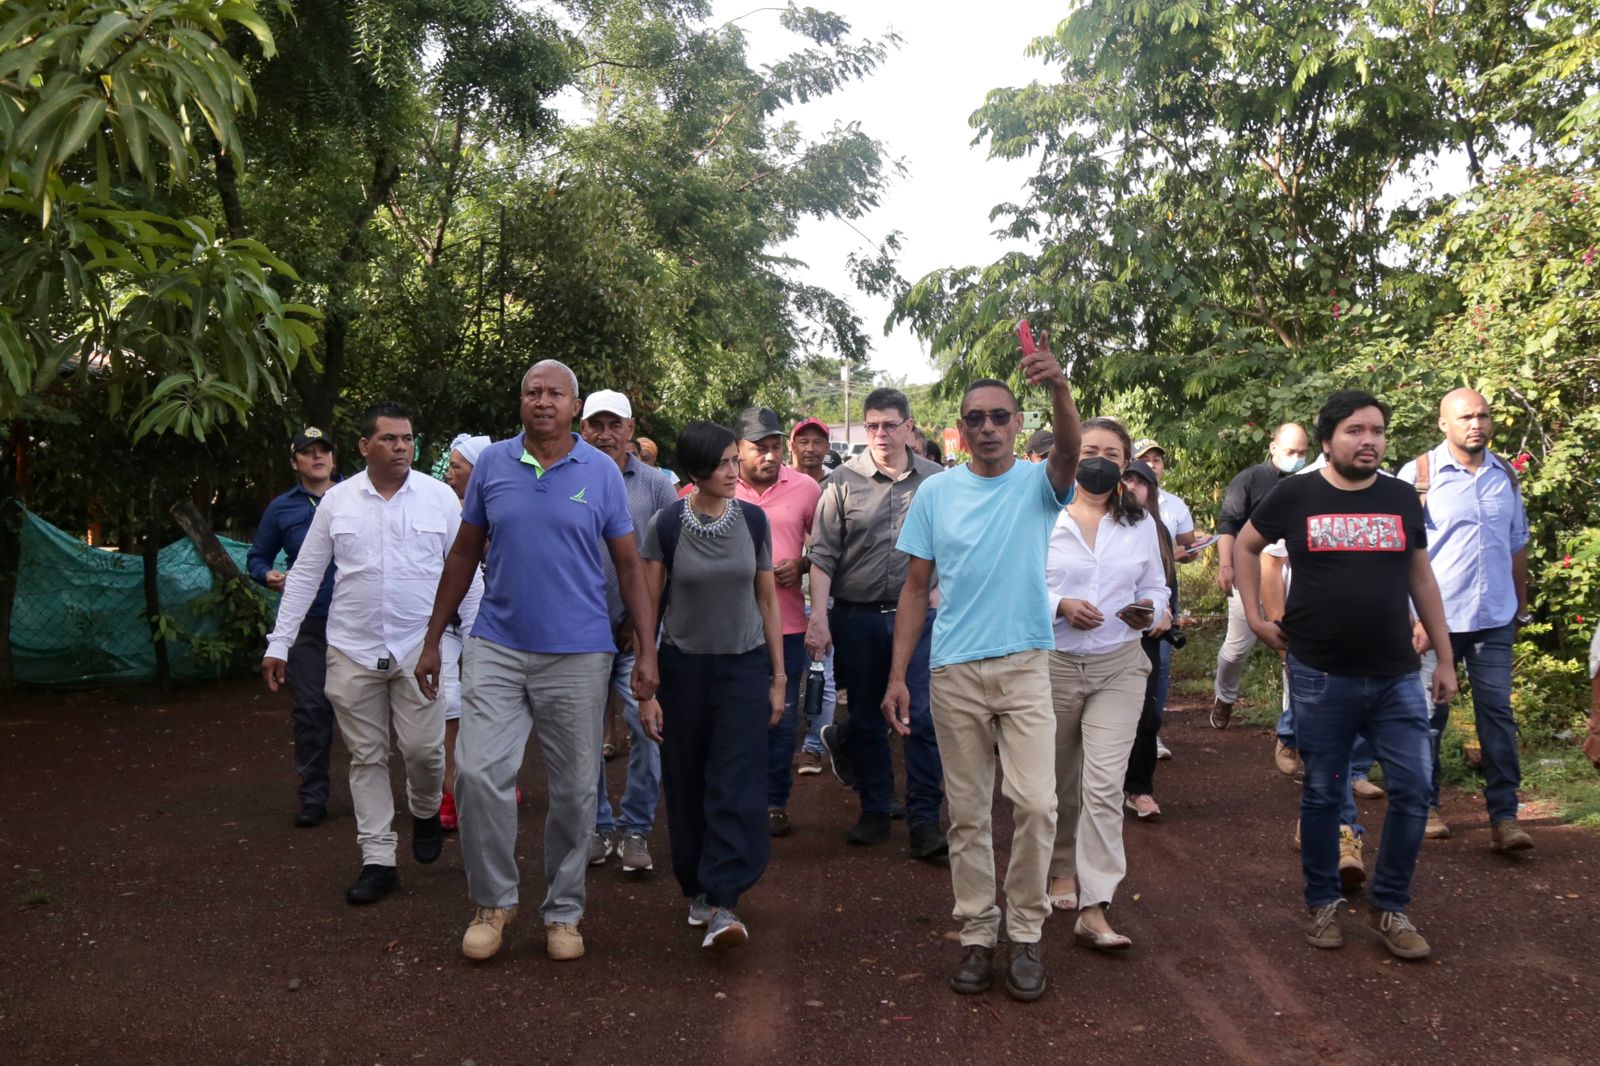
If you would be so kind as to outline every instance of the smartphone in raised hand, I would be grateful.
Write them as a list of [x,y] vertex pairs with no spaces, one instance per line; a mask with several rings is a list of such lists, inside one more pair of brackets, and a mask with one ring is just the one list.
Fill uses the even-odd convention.
[[1021,346],[1023,355],[1031,355],[1038,349],[1029,323],[1027,319],[1020,319],[1016,328]]

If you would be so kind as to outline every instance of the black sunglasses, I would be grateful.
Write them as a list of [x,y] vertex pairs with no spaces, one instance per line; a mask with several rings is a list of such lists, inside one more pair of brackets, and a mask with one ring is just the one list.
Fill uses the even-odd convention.
[[982,427],[986,419],[990,421],[997,427],[1003,427],[1009,423],[1015,412],[1005,409],[993,409],[988,411],[976,410],[970,411],[961,415],[961,420],[968,428],[976,430]]

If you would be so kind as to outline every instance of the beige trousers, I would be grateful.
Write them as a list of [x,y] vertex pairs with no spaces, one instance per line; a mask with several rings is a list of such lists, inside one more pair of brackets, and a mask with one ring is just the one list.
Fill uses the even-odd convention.
[[1051,877],[1076,877],[1080,908],[1110,902],[1127,869],[1123,838],[1123,784],[1152,665],[1137,638],[1118,650],[1089,656],[1050,652],[1049,672],[1056,723],[1055,763],[1058,817],[1050,870]]
[[993,946],[998,940],[1000,913],[996,897],[992,818],[996,744],[1003,776],[1002,793],[1013,805],[1014,827],[1005,886],[1008,937],[1012,943],[1038,942],[1049,910],[1045,875],[1055,831],[1056,803],[1052,757],[1056,720],[1051,710],[1046,650],[1031,650],[1000,657],[944,666],[930,672],[932,716],[941,756],[949,815],[950,866],[955,899],[954,917],[962,923],[961,944]]
[[442,700],[425,700],[412,673],[421,649],[420,645],[403,661],[396,661],[386,670],[365,667],[335,648],[328,647],[325,693],[332,705],[350,757],[349,780],[363,865],[395,866],[398,835],[394,827],[394,802],[388,767],[391,723],[405,765],[408,807],[413,817],[426,818],[437,814],[441,800],[444,765],[444,721]]

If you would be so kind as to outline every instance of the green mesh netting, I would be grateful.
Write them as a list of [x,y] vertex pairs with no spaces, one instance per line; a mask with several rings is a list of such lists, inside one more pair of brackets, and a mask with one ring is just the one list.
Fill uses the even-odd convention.
[[[89,546],[30,513],[24,511],[17,589],[10,628],[16,679],[27,684],[68,685],[154,679],[154,649],[145,612],[143,558]],[[214,626],[194,615],[190,604],[211,588],[212,574],[186,538],[160,549],[157,567],[162,612],[175,618],[186,633],[206,633]],[[172,674],[180,678],[216,678],[218,668],[191,655],[186,644],[171,642],[168,646]],[[218,539],[243,570],[249,544],[225,538]]]

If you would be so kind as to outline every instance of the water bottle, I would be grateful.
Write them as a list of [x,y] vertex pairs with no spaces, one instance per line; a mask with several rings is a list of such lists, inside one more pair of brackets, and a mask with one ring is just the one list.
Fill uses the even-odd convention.
[[824,661],[818,659],[811,662],[807,675],[804,696],[804,708],[806,727],[820,715],[826,682]]

